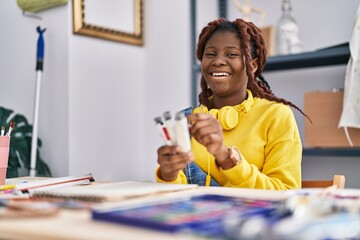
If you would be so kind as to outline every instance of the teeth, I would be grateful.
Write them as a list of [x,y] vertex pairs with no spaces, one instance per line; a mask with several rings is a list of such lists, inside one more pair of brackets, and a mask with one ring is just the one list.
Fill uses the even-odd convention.
[[223,72],[219,73],[214,73],[211,75],[216,76],[220,76],[218,77],[223,76],[229,76],[229,73]]

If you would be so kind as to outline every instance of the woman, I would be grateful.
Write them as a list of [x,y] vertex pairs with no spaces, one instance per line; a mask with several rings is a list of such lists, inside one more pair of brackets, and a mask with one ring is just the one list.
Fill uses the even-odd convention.
[[199,96],[200,106],[192,110],[192,114],[187,117],[191,124],[190,129],[192,145],[192,152],[184,153],[179,146],[163,146],[158,149],[158,159],[159,167],[156,173],[157,182],[192,183],[203,185],[284,190],[301,187],[301,167],[302,147],[297,125],[290,105],[303,113],[296,105],[274,95],[264,80],[260,75],[266,62],[266,51],[264,41],[260,31],[253,23],[238,19],[232,22],[223,19],[219,19],[209,23],[200,33],[197,48],[197,57],[201,63],[201,92]]

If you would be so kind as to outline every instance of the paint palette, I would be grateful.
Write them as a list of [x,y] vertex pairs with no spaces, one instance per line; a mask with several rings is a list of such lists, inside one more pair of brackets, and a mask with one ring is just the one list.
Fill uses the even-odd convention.
[[223,221],[229,214],[244,217],[248,217],[256,215],[260,215],[266,217],[271,217],[278,214],[278,210],[281,203],[277,202],[260,200],[252,200],[226,196],[214,195],[202,195],[184,199],[174,200],[167,202],[149,204],[128,208],[124,208],[104,210],[93,210],[92,215],[93,219],[113,222],[148,228],[170,232],[184,232],[203,236],[220,237],[225,236],[225,231]]

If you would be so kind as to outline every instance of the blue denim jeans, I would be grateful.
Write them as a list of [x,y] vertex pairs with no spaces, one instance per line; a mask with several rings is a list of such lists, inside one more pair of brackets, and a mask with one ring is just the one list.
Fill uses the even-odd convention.
[[[184,169],[184,172],[187,178],[188,183],[191,184],[197,184],[200,186],[205,186],[206,179],[207,173],[206,173],[197,165],[193,162],[189,163]],[[211,178],[210,185],[211,186],[220,186],[216,181]]]

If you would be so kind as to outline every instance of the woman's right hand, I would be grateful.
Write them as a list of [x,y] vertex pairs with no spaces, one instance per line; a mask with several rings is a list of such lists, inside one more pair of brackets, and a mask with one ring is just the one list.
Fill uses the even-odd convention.
[[191,151],[189,152],[183,152],[180,146],[163,146],[158,149],[157,154],[158,152],[158,163],[160,166],[159,172],[160,176],[159,176],[162,180],[170,182],[170,181],[174,181],[177,177],[180,170],[181,170],[192,161],[193,161],[194,157],[193,153]]

